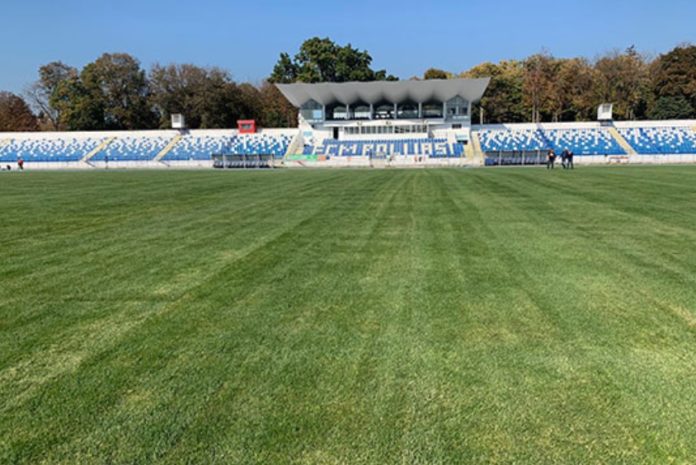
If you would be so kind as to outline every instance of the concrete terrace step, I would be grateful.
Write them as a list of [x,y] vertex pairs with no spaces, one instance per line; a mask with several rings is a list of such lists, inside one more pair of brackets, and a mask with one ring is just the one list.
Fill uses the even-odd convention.
[[111,137],[106,139],[100,144],[92,150],[85,155],[81,160],[81,162],[87,162],[91,159],[96,155],[108,147],[117,137]]
[[181,135],[177,135],[155,156],[154,161],[158,162],[162,160],[169,152],[171,152],[178,143],[182,138],[182,136]]
[[621,147],[625,150],[628,155],[636,155],[637,153],[635,150],[628,142],[619,132],[616,128],[612,126],[613,127],[609,127],[609,131],[612,136]]

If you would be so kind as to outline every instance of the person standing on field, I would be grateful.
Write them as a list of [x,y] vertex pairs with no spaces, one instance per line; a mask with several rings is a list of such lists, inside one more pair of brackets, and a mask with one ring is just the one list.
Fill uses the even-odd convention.
[[566,164],[568,169],[574,169],[574,164],[573,160],[574,154],[573,152],[569,150],[567,154],[567,159]]
[[553,148],[552,148],[548,151],[547,156],[547,169],[555,169],[555,164],[556,156],[555,152]]
[[565,149],[564,149],[561,155],[562,165],[563,169],[567,169],[567,165],[568,159],[569,150],[567,148]]
[[22,170],[23,172],[24,166],[24,161],[22,157],[20,157],[22,156],[18,157],[17,163],[19,170]]

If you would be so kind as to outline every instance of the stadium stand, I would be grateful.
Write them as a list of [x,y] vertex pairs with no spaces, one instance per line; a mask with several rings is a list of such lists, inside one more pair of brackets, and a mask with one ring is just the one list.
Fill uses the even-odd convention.
[[274,135],[261,133],[261,134],[240,135],[233,137],[228,148],[231,154],[246,155],[254,155],[259,154],[268,155],[272,155],[276,158],[282,158],[286,153],[293,137],[287,134]]
[[182,137],[178,144],[162,159],[166,161],[199,160],[210,160],[211,155],[215,154],[254,155],[260,154],[267,155],[272,155],[276,158],[282,158],[285,154],[292,139],[292,135],[286,134],[274,135],[260,133],[262,134],[236,135],[205,135],[201,136],[195,135],[189,135]]
[[341,141],[330,139],[324,140],[323,144],[315,148],[310,146],[305,147],[304,151],[305,155],[313,154],[337,157],[370,157],[412,155],[426,155],[432,158],[444,158],[461,157],[464,153],[464,145],[460,143],[450,143],[444,138],[433,139],[429,138],[422,138],[418,139],[401,139],[397,140],[391,139],[369,140],[345,140]]
[[619,133],[625,138],[638,154],[648,155],[671,154],[692,154],[696,153],[696,133],[691,128],[683,127],[654,127],[652,128],[627,128],[619,129]]
[[124,137],[117,137],[103,150],[92,157],[92,161],[104,161],[108,158],[109,161],[152,161],[156,155],[165,148],[172,138],[167,136],[147,136],[143,137],[129,136]]
[[212,154],[217,154],[230,151],[229,148],[232,141],[232,135],[217,135],[213,136],[207,135],[200,136],[192,135],[187,135],[182,138],[162,160],[167,161],[202,160],[209,160]]
[[570,150],[577,155],[622,155],[627,153],[611,135],[609,131],[604,129],[553,129],[544,131],[544,137],[548,140],[555,151],[560,152],[566,149]]
[[503,152],[526,151],[539,151],[548,149],[549,143],[545,138],[541,130],[519,129],[512,130],[506,129],[483,129],[478,132],[482,149],[485,152]]
[[73,162],[81,160],[83,156],[91,151],[95,148],[102,142],[104,138],[66,138],[52,137],[47,135],[46,137],[27,139],[14,139],[10,142],[0,146],[0,162],[14,162],[20,157],[29,162]]
[[558,152],[567,149],[571,150],[577,155],[606,155],[625,154],[625,150],[621,147],[608,130],[591,128],[592,129],[483,129],[479,132],[482,148],[485,152],[491,153],[504,152],[528,152],[545,151],[551,148]]

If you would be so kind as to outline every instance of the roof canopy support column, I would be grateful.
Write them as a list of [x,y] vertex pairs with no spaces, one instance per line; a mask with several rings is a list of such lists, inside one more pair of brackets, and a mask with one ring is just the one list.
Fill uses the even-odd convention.
[[393,111],[393,119],[397,119],[398,105],[399,104],[395,103],[393,105],[394,110]]
[[421,119],[423,118],[423,105],[422,103],[418,103],[418,118]]
[[350,104],[346,104],[346,109],[345,118],[346,120],[350,120],[351,119],[350,114]]

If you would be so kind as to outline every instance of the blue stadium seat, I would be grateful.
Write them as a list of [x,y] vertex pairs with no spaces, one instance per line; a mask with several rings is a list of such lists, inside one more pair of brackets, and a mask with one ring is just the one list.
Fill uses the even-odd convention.
[[542,131],[535,129],[516,130],[500,129],[483,129],[478,132],[483,152],[501,152],[524,151],[542,151],[549,149],[549,143],[544,136]]
[[94,161],[105,161],[107,156],[109,161],[152,161],[158,153],[163,150],[172,139],[172,136],[122,136],[116,138],[102,150],[91,159]]
[[0,162],[14,162],[21,156],[26,162],[73,162],[78,161],[87,154],[96,148],[105,139],[100,137],[90,138],[58,137],[45,136],[40,138],[24,139],[13,139],[11,142],[0,147]]
[[200,160],[210,160],[212,154],[230,153],[229,148],[234,137],[230,135],[201,136],[185,135],[164,158],[164,160],[171,161]]
[[691,128],[681,127],[654,127],[652,128],[625,128],[619,129],[619,132],[636,151],[639,154],[647,155],[670,154],[692,154],[696,153],[696,134]]
[[276,158],[283,158],[292,140],[292,136],[287,134],[273,135],[261,133],[257,134],[239,135],[232,138],[229,148],[231,154],[244,155],[272,155]]
[[484,152],[526,152],[545,151],[552,148],[559,153],[567,148],[577,155],[606,155],[625,154],[624,150],[606,129],[594,128],[588,129],[482,129],[479,133],[482,148]]
[[272,155],[276,158],[283,158],[294,136],[287,134],[275,135],[260,133],[259,134],[229,135],[215,135],[211,136],[205,135],[185,135],[163,159],[169,161],[194,160],[210,160],[212,154],[249,155]]

